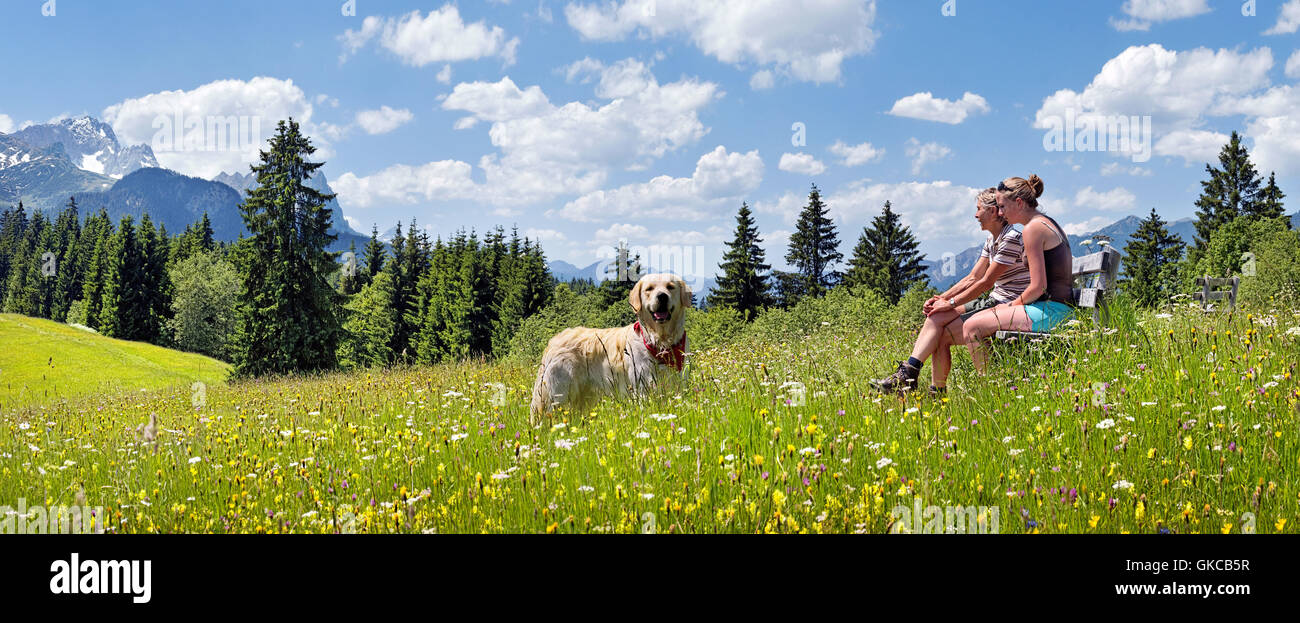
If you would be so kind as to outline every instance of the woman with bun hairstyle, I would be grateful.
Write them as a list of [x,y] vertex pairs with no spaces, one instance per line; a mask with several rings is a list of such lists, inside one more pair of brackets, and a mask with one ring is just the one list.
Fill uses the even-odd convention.
[[1048,332],[1073,314],[1073,259],[1067,236],[1056,221],[1038,211],[1038,198],[1043,194],[1044,182],[1035,174],[1027,180],[1017,177],[1008,178],[998,185],[997,198],[999,210],[1009,223],[1023,225],[1022,235],[1025,257],[1029,268],[1030,282],[1027,288],[1011,302],[978,313],[963,324],[963,335],[977,370],[983,372],[987,357],[985,340],[1000,330]]

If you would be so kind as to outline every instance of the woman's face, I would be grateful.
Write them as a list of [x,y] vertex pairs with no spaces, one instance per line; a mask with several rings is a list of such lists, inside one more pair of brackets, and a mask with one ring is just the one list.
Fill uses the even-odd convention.
[[991,233],[998,234],[997,227],[1001,220],[998,211],[998,207],[982,204],[977,198],[976,207],[976,218],[979,222],[982,229]]
[[1026,205],[1023,200],[1012,197],[1010,191],[997,191],[997,200],[999,212],[1008,222],[1020,224],[1025,224],[1023,219]]

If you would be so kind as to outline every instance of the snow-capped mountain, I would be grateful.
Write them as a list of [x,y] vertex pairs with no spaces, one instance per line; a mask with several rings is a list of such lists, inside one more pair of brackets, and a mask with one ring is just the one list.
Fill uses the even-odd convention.
[[64,119],[53,123],[29,126],[9,135],[34,148],[48,148],[60,143],[69,160],[82,170],[119,179],[139,169],[159,166],[151,147],[144,145],[122,146],[110,126],[92,117],[83,117]]
[[59,142],[45,147],[34,147],[10,135],[0,134],[0,203],[12,204],[22,200],[34,207],[60,207],[65,204],[70,196],[107,191],[116,181],[106,176],[83,170],[74,165]]

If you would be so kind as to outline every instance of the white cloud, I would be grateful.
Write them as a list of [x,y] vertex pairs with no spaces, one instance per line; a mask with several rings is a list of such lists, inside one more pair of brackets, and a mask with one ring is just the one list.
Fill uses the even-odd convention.
[[1102,176],[1110,176],[1124,174],[1137,177],[1149,177],[1154,175],[1153,170],[1139,166],[1135,166],[1127,168],[1120,162],[1112,162],[1102,166],[1100,172]]
[[394,109],[384,104],[379,110],[369,110],[358,112],[356,116],[356,121],[368,134],[376,135],[390,132],[407,123],[413,119],[413,115],[408,109]]
[[[1116,146],[1119,136],[1113,132],[1120,127],[1112,122],[1120,118],[1149,117],[1157,155],[1181,156],[1190,162],[1198,160],[1210,149],[1208,142],[1223,136],[1204,127],[1210,117],[1259,114],[1250,109],[1273,107],[1291,97],[1274,89],[1269,94],[1259,95],[1259,89],[1269,86],[1269,72],[1273,64],[1272,52],[1267,46],[1248,51],[1199,48],[1186,51],[1168,50],[1157,44],[1130,47],[1111,59],[1081,92],[1063,89],[1046,98],[1037,112],[1034,127],[1042,129],[1058,128],[1073,114],[1078,128],[1092,127],[1108,128],[1107,144]],[[1248,131],[1258,140],[1265,137],[1253,133],[1248,123]],[[1136,145],[1132,152],[1139,152],[1144,145]]]
[[537,17],[542,21],[549,24],[553,22],[553,15],[551,9],[545,5],[544,0],[539,0],[539,4],[536,13]]
[[467,24],[462,19],[455,4],[445,4],[442,8],[431,11],[424,17],[418,9],[399,18],[370,16],[364,19],[360,30],[348,30],[339,37],[345,49],[339,61],[343,61],[376,38],[381,46],[393,53],[407,65],[422,67],[432,63],[453,62],[499,56],[508,65],[514,64],[519,41],[518,37],[509,38],[500,26],[489,26],[483,21]]
[[573,83],[587,84],[598,78],[600,73],[605,67],[601,61],[587,57],[574,62],[564,68],[564,72],[566,77],[566,82]]
[[824,164],[811,155],[802,152],[797,154],[784,153],[781,158],[778,166],[778,170],[806,175],[819,175],[827,170]]
[[895,102],[889,114],[896,116],[956,125],[961,123],[974,114],[988,113],[990,109],[984,97],[967,91],[960,100],[952,101],[934,97],[931,92],[921,92],[900,99]]
[[784,2],[744,0],[626,0],[593,4],[568,3],[564,9],[568,23],[586,39],[608,41],[622,40],[636,32],[655,39],[684,34],[704,53],[731,65],[755,65],[771,69],[799,80],[820,83],[840,80],[843,60],[870,52],[878,35],[872,28],[876,7],[875,0],[823,0],[802,3],[797,9]]
[[1111,17],[1110,23],[1117,31],[1147,31],[1152,23],[1193,17],[1207,13],[1211,10],[1206,0],[1126,0],[1121,10],[1129,17],[1121,21]]
[[1154,150],[1157,155],[1182,158],[1189,164],[1199,164],[1214,161],[1223,145],[1228,142],[1229,136],[1220,133],[1202,130],[1179,130],[1167,134],[1157,141]]
[[912,175],[919,175],[927,164],[950,157],[953,153],[951,149],[941,144],[934,142],[922,144],[916,138],[912,138],[907,142],[906,155],[912,159]]
[[756,71],[751,78],[749,83],[752,90],[764,90],[773,88],[775,84],[774,74],[769,70],[765,70]]
[[1300,79],[1300,49],[1296,49],[1288,59],[1285,66],[1285,76],[1294,79]]
[[1281,8],[1277,22],[1270,28],[1262,33],[1266,35],[1293,34],[1300,28],[1300,0],[1288,0],[1285,5]]
[[314,157],[317,161],[327,160],[331,153],[332,125],[312,123],[313,109],[311,101],[293,81],[257,76],[251,80],[222,80],[202,85],[190,91],[164,91],[122,101],[105,108],[101,115],[124,144],[150,144],[161,166],[189,175],[209,179],[224,171],[242,171],[259,159],[259,151],[274,133],[278,122],[293,117],[311,138],[318,150]]
[[875,149],[869,141],[856,145],[848,145],[841,141],[837,141],[830,148],[831,153],[843,158],[842,165],[851,167],[880,160],[885,155],[885,149]]
[[14,131],[15,125],[11,117],[4,114],[0,114],[0,133],[9,133]]
[[316,105],[328,105],[332,108],[338,108],[340,101],[336,98],[323,93],[317,95],[314,99]]
[[1265,46],[1249,52],[1224,49],[1216,51],[1204,48],[1181,52],[1167,50],[1158,44],[1129,47],[1107,63],[1082,92],[1063,89],[1046,98],[1036,114],[1035,128],[1047,129],[1052,119],[1063,119],[1070,110],[1080,118],[1091,115],[1150,116],[1161,126],[1192,124],[1221,97],[1246,93],[1268,84],[1268,72],[1273,63],[1271,51]]
[[1080,222],[1062,224],[1062,228],[1067,235],[1075,235],[1077,236],[1092,233],[1113,223],[1113,217],[1100,216],[1096,216]]
[[475,198],[478,193],[471,178],[472,167],[467,163],[451,160],[443,160],[414,167],[407,165],[394,165],[368,176],[360,177],[351,172],[347,172],[332,181],[331,185],[338,195],[340,203],[346,208],[364,209],[374,207],[386,207],[390,205],[409,205],[424,201],[434,201]]
[[1109,191],[1103,192],[1096,191],[1091,185],[1078,191],[1074,199],[1075,207],[1083,209],[1096,209],[1115,212],[1130,211],[1136,207],[1136,197],[1133,193],[1122,187],[1118,187]]
[[[642,62],[629,59],[602,68],[595,90],[598,97],[613,100],[601,106],[580,102],[554,106],[537,85],[521,90],[508,76],[497,82],[459,83],[443,101],[443,109],[465,111],[474,119],[491,123],[489,139],[501,152],[483,157],[478,165],[485,170],[493,201],[529,203],[568,193],[589,193],[602,185],[609,169],[643,167],[670,151],[699,141],[707,132],[697,113],[723,95],[716,84],[689,78],[661,85]],[[466,127],[464,119],[456,127]]]
[[450,64],[445,64],[435,77],[437,81],[443,84],[449,84],[452,76],[452,68]]
[[569,202],[561,209],[547,212],[570,220],[587,222],[641,215],[651,215],[658,220],[679,220],[698,221],[720,215],[733,208],[734,200],[754,190],[762,181],[764,165],[756,150],[745,153],[728,152],[722,145],[699,158],[691,178],[655,177],[647,182],[631,184],[609,190],[595,190]]

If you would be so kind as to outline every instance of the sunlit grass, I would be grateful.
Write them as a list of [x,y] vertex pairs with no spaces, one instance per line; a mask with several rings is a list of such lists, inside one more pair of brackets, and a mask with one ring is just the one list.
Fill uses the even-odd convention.
[[[657,532],[885,532],[891,529],[891,508],[914,504],[998,507],[1002,532],[1292,532],[1300,519],[1296,365],[1300,349],[1300,313],[1288,311],[1257,316],[1178,313],[1145,313],[1108,335],[1079,324],[1066,342],[1001,348],[989,377],[978,377],[959,350],[947,398],[878,396],[868,381],[889,372],[910,347],[910,329],[883,322],[877,330],[844,329],[833,323],[782,343],[753,339],[696,352],[686,386],[640,403],[602,402],[592,414],[565,414],[536,430],[525,423],[534,367],[527,365],[473,363],[249,382],[209,388],[199,409],[187,383],[172,390],[107,394],[59,406],[5,407],[0,424],[8,433],[0,444],[0,504],[70,504],[82,489],[88,504],[105,506],[110,532],[638,532],[652,525]],[[155,412],[162,430],[155,450],[134,433]]]

